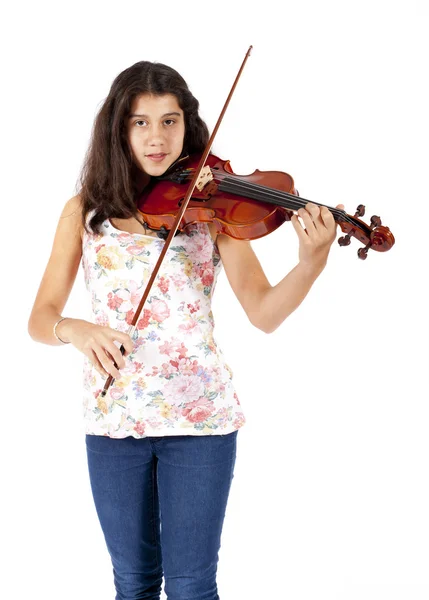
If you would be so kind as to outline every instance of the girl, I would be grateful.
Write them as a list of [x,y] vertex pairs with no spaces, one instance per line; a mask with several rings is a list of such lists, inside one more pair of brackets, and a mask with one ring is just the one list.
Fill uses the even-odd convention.
[[[165,240],[144,225],[135,201],[152,177],[161,175],[184,155],[203,152],[209,138],[208,131],[198,112],[199,105],[181,76],[173,69],[162,64],[142,61],[118,74],[96,118],[92,138],[82,170],[79,194],[67,201],[59,221],[51,254],[29,320],[29,332],[34,340],[53,345],[71,344],[84,354],[84,413],[89,474],[95,505],[112,563],[117,600],[159,599],[163,575],[168,600],[218,600],[216,577],[222,527],[235,464],[237,432],[246,422],[233,386],[231,371],[213,337],[211,301],[219,271],[224,266],[230,284],[252,324],[268,334],[273,331],[298,307],[324,268],[337,229],[331,211],[310,203],[298,211],[306,229],[295,214],[291,221],[299,239],[299,263],[281,282],[271,287],[249,242],[217,234],[214,224],[193,223],[174,237],[131,339],[126,333]],[[61,315],[71,290],[81,258],[92,305],[92,322]],[[115,380],[104,399],[99,395],[108,374]],[[118,347],[125,346],[124,357]]]

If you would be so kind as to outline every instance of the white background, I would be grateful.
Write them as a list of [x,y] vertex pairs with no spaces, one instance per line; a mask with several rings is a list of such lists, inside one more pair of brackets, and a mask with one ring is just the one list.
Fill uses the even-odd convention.
[[[27,334],[27,321],[49,254],[58,217],[65,202],[73,195],[95,115],[117,74],[139,60],[162,61],[181,72],[200,103],[202,116],[212,129],[250,43],[254,48],[212,149],[242,174],[257,168],[291,173],[301,196],[332,206],[342,202],[351,215],[360,203],[367,206],[366,223],[374,213],[393,231],[397,244],[384,255],[370,251],[366,262],[357,258],[358,241],[343,249],[334,243],[327,266],[298,310],[269,336],[251,326],[222,272],[214,297],[215,336],[233,370],[236,388],[248,423],[239,431],[236,468],[223,533],[217,582],[221,599],[338,600],[425,600],[429,599],[428,370],[427,215],[428,125],[427,58],[428,4],[422,0],[296,1],[256,3],[150,2],[17,2],[3,10],[1,38],[2,74],[1,117],[2,145],[2,432],[2,595],[10,600],[27,598],[101,600],[114,599],[112,568],[91,497],[87,468],[81,406],[81,355],[72,347],[50,347],[34,343]],[[298,240],[290,222],[252,244],[272,285],[278,283],[298,262]],[[86,318],[88,305],[81,272],[63,315]]]

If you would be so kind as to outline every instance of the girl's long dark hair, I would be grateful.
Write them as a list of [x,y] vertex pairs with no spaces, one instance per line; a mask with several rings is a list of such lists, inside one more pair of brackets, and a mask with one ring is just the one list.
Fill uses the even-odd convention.
[[134,164],[127,140],[127,120],[134,97],[144,93],[150,93],[156,95],[173,94],[177,99],[180,108],[184,111],[185,123],[184,149],[187,154],[202,152],[206,146],[209,138],[208,128],[198,113],[199,103],[190,91],[184,79],[176,70],[161,63],[140,61],[120,73],[113,82],[108,95],[95,118],[90,142],[78,180],[80,187],[78,191],[82,205],[82,220],[85,228],[88,212],[95,211],[88,222],[89,230],[98,233],[100,224],[110,218],[126,218],[137,216],[136,197],[142,190],[137,188],[138,167]]

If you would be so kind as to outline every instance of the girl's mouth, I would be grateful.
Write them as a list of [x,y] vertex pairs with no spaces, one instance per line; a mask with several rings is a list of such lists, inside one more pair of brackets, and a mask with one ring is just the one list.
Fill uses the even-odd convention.
[[157,153],[159,154],[154,154],[146,155],[146,157],[155,162],[160,162],[168,155],[165,153]]

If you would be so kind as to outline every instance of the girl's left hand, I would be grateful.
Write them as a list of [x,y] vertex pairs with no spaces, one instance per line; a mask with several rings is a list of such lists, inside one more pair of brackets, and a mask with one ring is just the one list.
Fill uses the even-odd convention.
[[[321,270],[325,267],[330,249],[333,242],[336,238],[336,229],[337,225],[330,210],[326,206],[321,207],[310,202],[298,210],[298,215],[294,214],[291,218],[291,220],[299,239],[299,263],[313,270]],[[336,208],[343,210],[345,205],[339,203]],[[300,224],[298,216],[304,221],[305,228]]]

